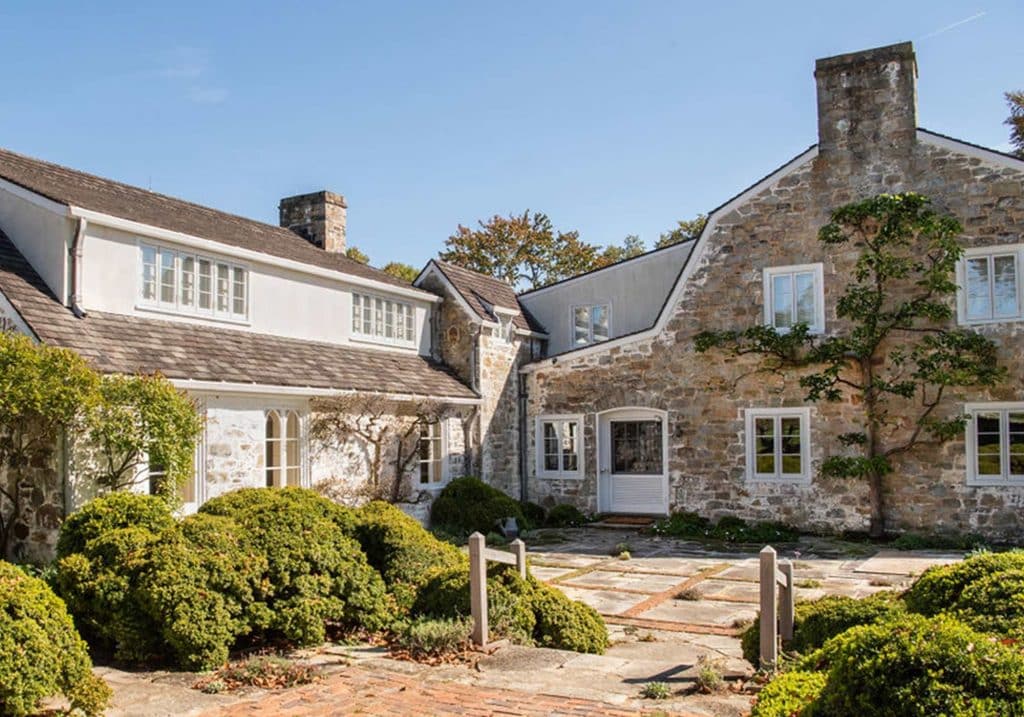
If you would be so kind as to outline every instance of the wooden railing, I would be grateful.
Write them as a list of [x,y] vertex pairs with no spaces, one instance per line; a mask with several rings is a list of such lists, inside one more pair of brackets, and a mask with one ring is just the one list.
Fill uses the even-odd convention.
[[485,537],[480,532],[474,532],[469,538],[471,611],[473,622],[473,627],[471,636],[473,643],[481,647],[486,645],[488,641],[487,567],[487,561],[492,561],[516,566],[521,577],[525,579],[527,575],[525,543],[519,539],[512,541],[509,546],[512,552],[491,549],[486,547]]
[[787,641],[792,639],[794,623],[794,590],[793,564],[788,560],[778,562],[776,551],[770,546],[765,546],[760,553],[760,667],[764,669],[774,669],[778,661],[779,647],[779,638]]

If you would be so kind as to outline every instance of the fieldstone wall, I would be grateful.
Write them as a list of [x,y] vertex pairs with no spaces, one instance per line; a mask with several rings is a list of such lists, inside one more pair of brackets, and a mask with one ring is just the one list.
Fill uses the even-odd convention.
[[482,448],[481,475],[487,482],[517,499],[520,495],[519,464],[519,434],[518,367],[529,360],[530,348],[529,341],[517,336],[509,340],[502,330],[485,328],[479,338],[481,409],[481,444]]
[[0,495],[0,515],[9,528],[6,552],[1,558],[14,561],[42,564],[52,559],[60,526],[65,514],[65,492],[60,467],[63,463],[64,445],[59,439],[50,451],[19,471],[8,465],[0,465],[0,484],[4,488]]
[[[693,351],[694,336],[706,329],[740,329],[763,322],[763,271],[765,267],[823,262],[827,329],[838,327],[834,306],[856,259],[855,253],[823,247],[815,236],[833,208],[883,192],[917,191],[931,197],[937,209],[954,214],[964,226],[964,247],[1024,242],[1024,173],[1004,162],[954,150],[928,137],[907,139],[904,105],[890,112],[889,105],[913,101],[912,56],[881,57],[873,72],[860,67],[840,80],[821,78],[821,72],[843,72],[842,66],[819,68],[819,83],[848,94],[850,102],[823,105],[822,124],[851,131],[860,115],[875,123],[870,134],[848,132],[807,162],[725,215],[713,217],[702,255],[663,332],[659,336],[576,358],[571,353],[529,374],[528,418],[557,413],[585,413],[585,478],[581,481],[548,481],[534,476],[531,429],[529,492],[553,502],[571,501],[585,509],[595,508],[596,468],[594,453],[595,412],[617,407],[644,406],[668,410],[671,510],[692,510],[710,517],[732,515],[752,520],[781,520],[811,530],[867,529],[869,511],[864,483],[814,477],[809,486],[746,481],[743,412],[748,407],[805,406],[797,376],[750,375],[756,360]],[[966,486],[966,453],[963,439],[901,458],[885,486],[888,526],[893,530],[975,532],[994,537],[1021,537],[1024,532],[1024,486],[982,488]],[[965,401],[1024,401],[1022,323],[1006,322],[978,328],[999,344],[1000,359],[1010,373],[1006,384],[990,391],[964,391],[948,395],[942,410],[949,416],[961,412]],[[813,462],[844,451],[837,435],[861,428],[863,413],[854,401],[814,405],[810,427]],[[848,89],[859,77],[871,84],[862,93]],[[909,429],[904,421],[891,436],[893,443]],[[909,405],[893,415],[911,415]]]

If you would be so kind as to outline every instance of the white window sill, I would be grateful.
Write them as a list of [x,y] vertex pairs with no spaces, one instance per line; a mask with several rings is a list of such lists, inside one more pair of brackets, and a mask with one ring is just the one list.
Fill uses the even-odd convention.
[[584,477],[582,472],[563,473],[539,472],[535,475],[538,479],[547,480],[582,480]]
[[746,475],[746,483],[759,483],[809,486],[812,482],[811,477],[807,476],[802,476],[784,477],[764,475]]
[[417,348],[416,342],[401,342],[384,338],[378,338],[355,333],[350,333],[350,338],[353,343],[361,343],[415,351]]
[[202,313],[182,311],[167,307],[139,303],[135,305],[135,310],[141,312],[148,313],[152,313],[189,319],[197,319],[221,323],[247,326],[251,326],[251,321],[247,318],[236,318]]
[[990,319],[965,319],[960,323],[964,326],[981,326],[1008,323],[1015,323],[1023,321],[1024,317],[1020,316],[1015,316],[1011,317],[1002,317]]
[[969,478],[965,484],[969,487],[989,487],[1012,488],[1024,488],[1024,478],[1014,478],[1010,479],[1000,478]]

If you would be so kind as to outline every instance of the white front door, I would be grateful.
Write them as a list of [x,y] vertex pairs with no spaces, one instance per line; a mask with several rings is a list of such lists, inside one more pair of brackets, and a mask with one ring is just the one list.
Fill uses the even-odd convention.
[[665,515],[668,511],[668,482],[666,413],[651,409],[619,409],[598,414],[599,440],[598,462],[599,476],[599,511],[611,513],[650,514]]

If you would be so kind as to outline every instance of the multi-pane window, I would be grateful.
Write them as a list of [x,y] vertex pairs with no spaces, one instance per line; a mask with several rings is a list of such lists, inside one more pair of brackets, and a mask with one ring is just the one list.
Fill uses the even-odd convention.
[[248,318],[248,272],[245,268],[224,262],[215,262],[211,259],[166,248],[142,244],[141,249],[140,305],[170,310],[175,312],[211,316],[217,318],[244,320]]
[[1019,319],[1022,315],[1021,307],[1020,270],[1020,250],[1017,246],[982,251],[972,251],[962,262],[962,317],[965,323]]
[[811,332],[820,333],[824,331],[823,280],[823,270],[821,264],[767,268],[764,272],[765,323],[780,331],[787,331],[797,324],[805,324]]
[[611,473],[621,475],[660,475],[664,471],[663,421],[659,419],[652,420],[612,420],[609,429],[611,443],[610,447]]
[[761,480],[807,481],[810,476],[809,455],[809,409],[803,408],[788,409],[750,409],[746,412],[747,474],[749,479]]
[[437,485],[443,482],[442,447],[442,433],[440,421],[425,421],[420,424],[419,453],[419,481],[421,485]]
[[581,469],[581,441],[580,436],[581,422],[579,417],[544,416],[537,419],[537,472],[542,477],[578,477]]
[[583,346],[602,341],[608,340],[610,335],[610,313],[608,304],[594,304],[596,305],[576,306],[572,308],[573,328],[573,346]]
[[1011,481],[1024,481],[1024,404],[978,404],[967,407],[970,418],[967,428],[968,466],[968,477],[970,482],[999,484]]
[[411,345],[415,344],[415,316],[413,306],[402,302],[369,295],[354,293],[352,298],[353,304],[352,325],[353,335],[391,343]]
[[265,466],[266,486],[271,487],[302,486],[302,454],[300,418],[295,410],[283,411],[271,410],[266,413],[265,434]]

